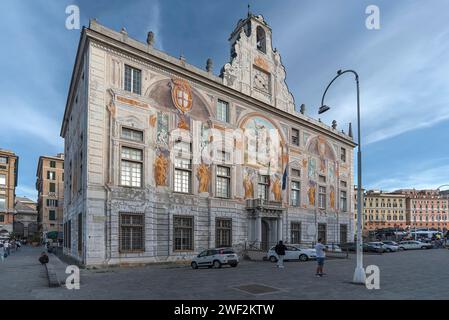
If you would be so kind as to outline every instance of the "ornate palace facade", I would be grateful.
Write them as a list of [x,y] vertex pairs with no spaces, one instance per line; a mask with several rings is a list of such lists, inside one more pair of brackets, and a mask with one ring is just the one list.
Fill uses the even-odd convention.
[[278,51],[272,48],[271,29],[262,17],[249,14],[247,18],[240,20],[230,37],[231,59],[222,69],[220,76],[213,75],[210,59],[205,71],[190,65],[182,58],[175,58],[153,48],[154,36],[150,31],[146,44],[130,38],[125,30],[118,32],[108,29],[94,20],[82,32],[71,82],[61,133],[65,141],[64,252],[86,265],[151,262],[188,258],[202,249],[211,247],[232,246],[238,251],[249,247],[266,248],[281,239],[290,243],[314,242],[320,236],[331,242],[350,241],[353,233],[353,149],[355,145],[351,136],[338,131],[295,110],[295,102],[285,82],[285,70]]

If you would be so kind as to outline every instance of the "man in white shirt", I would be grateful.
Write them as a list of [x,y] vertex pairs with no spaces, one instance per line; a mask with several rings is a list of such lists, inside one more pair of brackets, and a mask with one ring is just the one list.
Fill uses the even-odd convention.
[[322,242],[322,238],[320,238],[319,237],[318,242],[315,246],[316,256],[318,267],[317,265],[316,274],[317,277],[321,277],[324,275],[323,270],[325,255],[326,248],[324,244]]

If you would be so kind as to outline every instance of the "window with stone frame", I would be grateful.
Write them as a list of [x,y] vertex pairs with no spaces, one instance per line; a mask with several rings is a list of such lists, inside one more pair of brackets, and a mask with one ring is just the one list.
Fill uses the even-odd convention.
[[301,223],[299,222],[291,222],[291,244],[300,244],[301,242]]
[[47,171],[47,179],[52,180],[56,180],[56,172],[54,171]]
[[294,181],[294,179],[291,183],[291,205],[294,206],[300,206],[300,182],[298,181]]
[[175,216],[173,224],[174,232],[173,251],[193,251],[194,247],[194,218],[191,216]]
[[5,186],[6,184],[6,175],[4,174],[0,174],[0,184],[1,186]]
[[340,244],[345,244],[347,241],[348,232],[348,228],[347,224],[340,224]]
[[132,67],[128,65],[125,65],[124,89],[124,90],[135,93],[140,95],[141,93],[141,70]]
[[340,210],[343,212],[347,212],[347,191],[345,190],[341,190],[340,193]]
[[341,152],[340,157],[341,155],[341,160],[342,162],[346,162],[346,150],[345,148],[341,148]]
[[8,158],[6,157],[0,156],[0,164],[7,164],[8,162]]
[[143,142],[143,131],[124,127],[122,127],[121,136],[122,139],[124,139],[137,142]]
[[122,186],[135,187],[142,187],[142,179],[143,157],[143,151],[140,149],[138,149],[122,146],[121,151],[121,171],[120,169],[121,176],[120,183]]
[[268,196],[269,186],[270,180],[269,182],[270,177],[267,175],[259,175],[258,188],[258,198],[264,200],[268,200]]
[[216,244],[215,244],[217,248],[222,247],[231,247],[232,245],[232,219],[228,219],[218,218],[217,217],[215,226],[216,240]]
[[56,184],[54,183],[49,183],[49,192],[53,192],[52,193],[56,192]]
[[223,198],[230,198],[231,178],[231,171],[229,167],[221,166],[217,166],[216,171],[216,197]]
[[140,252],[144,251],[144,213],[127,213],[121,212],[119,215],[120,232],[119,237],[119,248],[120,252]]
[[5,216],[2,214],[0,214],[0,222],[4,222],[5,220]]
[[49,220],[53,221],[56,220],[56,211],[54,210],[49,210]]
[[56,161],[50,161],[50,167],[52,168],[56,168]]
[[326,209],[326,198],[327,194],[326,191],[326,187],[322,186],[319,186],[318,204],[320,209]]
[[222,100],[218,99],[217,104],[217,109],[216,107],[217,115],[217,119],[223,122],[229,122],[229,103]]
[[300,133],[298,129],[292,128],[291,131],[292,129],[291,139],[291,143],[294,145],[299,146],[300,142]]
[[192,164],[191,143],[180,141],[176,141],[174,148],[175,155],[174,168],[174,192],[185,193],[191,193],[192,186]]

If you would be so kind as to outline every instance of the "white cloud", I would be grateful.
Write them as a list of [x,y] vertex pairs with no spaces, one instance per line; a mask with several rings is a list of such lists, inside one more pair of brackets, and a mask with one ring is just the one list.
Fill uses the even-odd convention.
[[34,201],[37,201],[37,190],[28,186],[22,185],[18,185],[16,188],[16,195],[26,197]]

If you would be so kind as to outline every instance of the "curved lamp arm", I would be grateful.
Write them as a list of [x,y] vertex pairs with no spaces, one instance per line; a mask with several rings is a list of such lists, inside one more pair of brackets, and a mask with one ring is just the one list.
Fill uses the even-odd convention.
[[324,106],[324,99],[327,92],[329,88],[335,80],[345,73],[353,73],[355,77],[355,79],[358,85],[359,79],[358,73],[353,70],[349,70],[341,71],[343,70],[338,70],[337,72],[337,76],[334,77],[328,85],[325,90],[323,94],[321,102],[321,106]]

